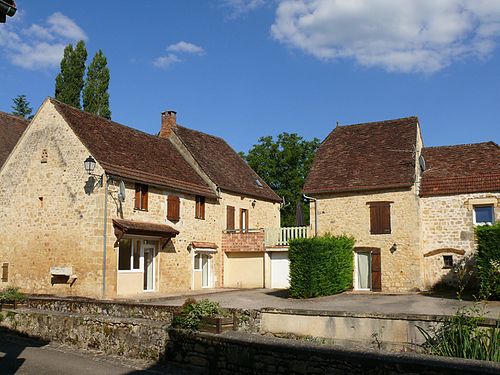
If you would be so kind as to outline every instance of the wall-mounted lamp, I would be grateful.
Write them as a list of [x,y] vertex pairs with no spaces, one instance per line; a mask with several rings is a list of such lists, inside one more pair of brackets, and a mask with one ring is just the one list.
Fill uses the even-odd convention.
[[256,204],[256,200],[254,200],[251,202],[252,208],[255,208]]
[[390,252],[393,254],[397,249],[397,244],[395,243],[394,242],[390,249]]

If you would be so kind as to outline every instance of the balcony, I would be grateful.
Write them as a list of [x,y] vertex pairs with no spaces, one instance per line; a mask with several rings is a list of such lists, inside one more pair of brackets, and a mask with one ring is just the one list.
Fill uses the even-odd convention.
[[266,228],[264,231],[265,236],[264,237],[265,247],[273,247],[288,246],[290,240],[294,239],[303,238],[307,238],[309,234],[308,227],[306,226],[302,226],[298,227],[292,227],[270,228]]

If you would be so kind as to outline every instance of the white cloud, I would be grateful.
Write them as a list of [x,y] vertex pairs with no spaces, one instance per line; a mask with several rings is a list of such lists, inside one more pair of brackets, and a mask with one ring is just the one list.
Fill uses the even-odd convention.
[[361,65],[369,67],[379,67],[388,71],[433,73],[460,59],[472,57],[481,58],[487,57],[495,49],[496,40],[500,35],[500,1],[496,0],[304,0],[282,0],[277,8],[275,21],[271,28],[271,34],[276,40],[327,61],[342,59],[353,59]]
[[172,44],[167,47],[167,51],[174,52],[178,52],[185,53],[202,55],[205,52],[203,48],[192,43],[182,41],[179,42],[175,44]]
[[264,5],[265,5],[265,0],[220,0],[223,7],[229,8],[231,12],[229,18],[234,19],[238,18]]
[[159,68],[166,68],[176,63],[182,61],[174,54],[167,54],[169,55],[159,57],[153,60],[153,65]]
[[168,52],[166,55],[158,57],[153,60],[153,65],[159,68],[167,68],[173,65],[182,61],[178,54],[187,54],[196,55],[200,56],[205,54],[205,50],[201,47],[195,44],[189,42],[181,41],[180,42],[167,46],[166,51]]
[[75,42],[79,40],[87,40],[87,36],[83,30],[71,19],[59,12],[56,12],[47,18],[46,25],[42,26],[37,24],[33,24],[28,27],[23,26],[24,18],[5,25],[0,28],[0,47],[7,58],[14,65],[31,70],[52,68],[58,66],[63,55],[64,49],[67,44]]

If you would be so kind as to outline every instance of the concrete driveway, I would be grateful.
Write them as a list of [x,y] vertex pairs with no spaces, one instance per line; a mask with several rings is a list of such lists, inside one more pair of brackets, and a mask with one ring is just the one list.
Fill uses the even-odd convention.
[[[205,298],[218,302],[224,307],[232,308],[251,309],[271,308],[284,309],[316,310],[338,312],[394,314],[453,315],[459,307],[475,304],[470,301],[459,301],[455,299],[417,294],[380,294],[372,293],[368,294],[346,293],[331,296],[308,299],[296,299],[288,298],[287,291],[267,289],[253,289],[249,290],[234,290],[213,292],[205,294],[190,295],[197,300]],[[500,301],[491,301],[484,305],[485,316],[496,319],[500,318]],[[141,303],[176,306],[182,305],[187,296],[177,297],[171,297]]]

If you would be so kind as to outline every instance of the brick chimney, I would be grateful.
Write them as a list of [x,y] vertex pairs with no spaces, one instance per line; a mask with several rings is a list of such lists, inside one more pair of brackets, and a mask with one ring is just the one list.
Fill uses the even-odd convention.
[[169,111],[162,112],[161,115],[161,127],[159,136],[164,138],[168,138],[171,134],[172,133],[172,129],[176,127],[177,126],[176,119],[176,112],[172,110],[167,110]]

